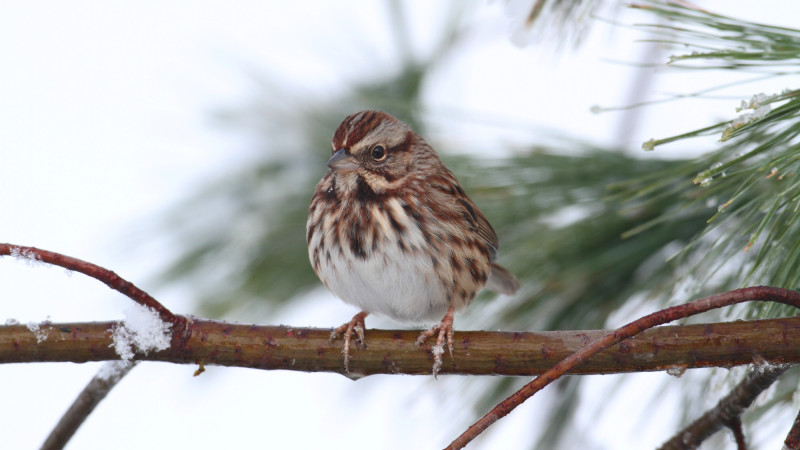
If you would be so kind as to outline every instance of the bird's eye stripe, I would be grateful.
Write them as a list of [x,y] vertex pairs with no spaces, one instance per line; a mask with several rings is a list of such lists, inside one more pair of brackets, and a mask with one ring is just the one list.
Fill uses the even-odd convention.
[[406,152],[410,152],[413,142],[414,144],[413,134],[412,132],[408,132],[405,139],[397,144],[391,147],[391,152],[394,154]]

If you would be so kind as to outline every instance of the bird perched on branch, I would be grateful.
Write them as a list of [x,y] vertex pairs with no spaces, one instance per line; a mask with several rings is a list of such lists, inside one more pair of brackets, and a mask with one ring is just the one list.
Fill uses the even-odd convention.
[[364,343],[365,316],[375,313],[403,323],[440,322],[420,335],[416,345],[421,345],[430,337],[436,336],[436,345],[432,348],[435,376],[441,368],[444,342],[453,352],[453,316],[455,311],[465,308],[482,288],[509,295],[518,291],[519,283],[513,274],[495,262],[498,249],[498,237],[485,216],[466,194],[455,177],[443,164],[431,146],[408,126],[387,113],[376,111],[363,111],[347,116],[334,133],[328,171],[318,184],[312,198],[307,223],[307,240],[309,256],[315,272],[329,290],[344,301],[361,309],[351,320],[333,331],[331,339],[344,335],[344,368],[349,371],[350,343],[354,332],[360,343]]

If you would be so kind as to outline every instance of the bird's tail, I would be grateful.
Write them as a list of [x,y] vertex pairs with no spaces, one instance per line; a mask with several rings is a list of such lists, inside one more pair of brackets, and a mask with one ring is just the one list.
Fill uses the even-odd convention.
[[508,295],[515,294],[520,287],[520,283],[514,275],[506,269],[498,264],[492,262],[491,267],[491,271],[485,287],[497,293]]

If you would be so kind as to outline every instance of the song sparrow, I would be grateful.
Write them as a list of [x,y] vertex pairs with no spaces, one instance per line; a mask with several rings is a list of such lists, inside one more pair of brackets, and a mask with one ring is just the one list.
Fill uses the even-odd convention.
[[310,260],[316,273],[329,290],[344,301],[361,309],[352,320],[333,331],[332,340],[344,332],[344,368],[349,371],[350,343],[353,333],[364,343],[364,319],[369,314],[376,313],[400,322],[415,323],[441,321],[418,338],[417,345],[422,345],[427,338],[437,335],[437,341],[432,350],[434,358],[433,374],[437,375],[442,363],[443,344],[446,339],[451,356],[453,348],[453,311],[465,308],[484,285],[497,293],[512,294],[519,288],[519,282],[509,271],[495,263],[498,246],[497,236],[486,218],[465,193],[455,177],[442,163],[434,150],[408,126],[386,113],[378,111],[363,111],[348,116],[337,129],[332,139],[332,155],[328,163],[329,170],[316,187],[311,203],[307,223],[307,241]]

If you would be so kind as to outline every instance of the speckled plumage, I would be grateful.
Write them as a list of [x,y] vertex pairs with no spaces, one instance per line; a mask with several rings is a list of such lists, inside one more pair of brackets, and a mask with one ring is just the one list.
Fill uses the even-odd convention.
[[[363,111],[347,117],[333,135],[330,169],[317,186],[311,202],[307,224],[307,239],[310,260],[317,275],[336,296],[368,313],[376,313],[404,323],[434,322],[451,311],[465,308],[487,283],[490,289],[509,294],[517,290],[518,282],[508,271],[494,263],[498,246],[497,236],[486,218],[464,192],[454,175],[444,166],[433,149],[406,125],[388,114],[377,111]],[[357,324],[363,327],[363,312],[358,323],[350,322],[349,334]],[[349,338],[346,334],[346,364]]]

